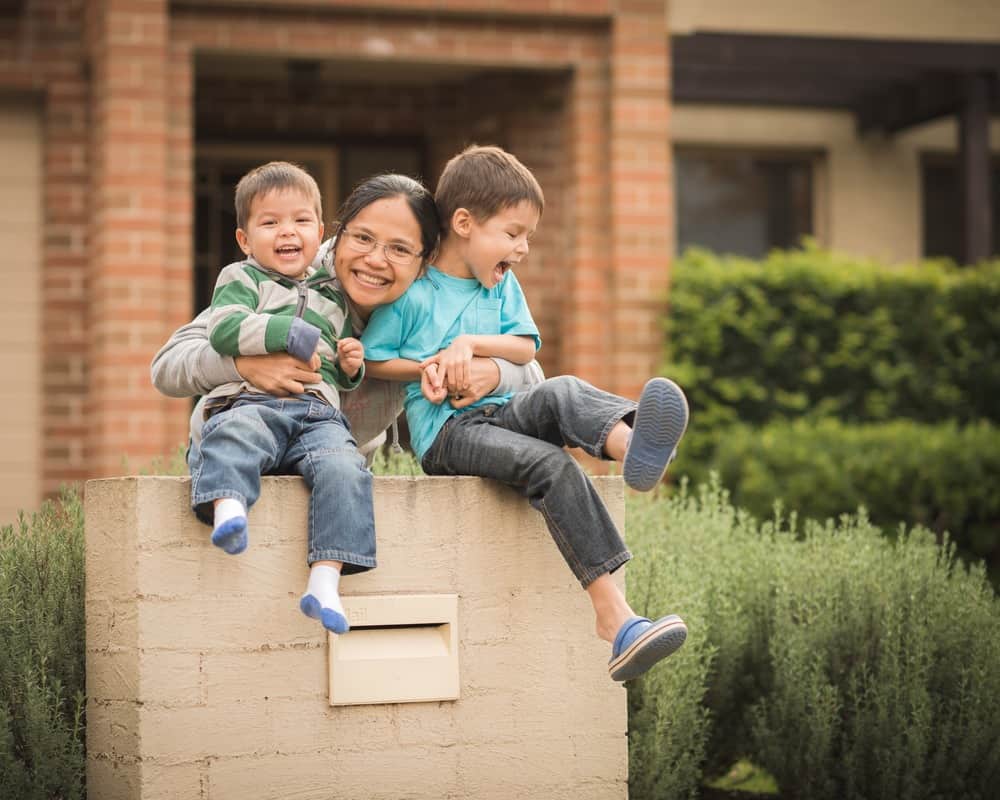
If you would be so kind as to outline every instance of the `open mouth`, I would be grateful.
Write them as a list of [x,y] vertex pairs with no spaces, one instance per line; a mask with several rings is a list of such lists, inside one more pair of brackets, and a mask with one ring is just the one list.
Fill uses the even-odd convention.
[[499,283],[503,278],[506,273],[513,265],[510,261],[505,260],[498,263],[494,268],[493,275],[495,282]]
[[287,245],[276,248],[276,253],[283,258],[291,258],[297,256],[301,251],[301,247],[290,245]]

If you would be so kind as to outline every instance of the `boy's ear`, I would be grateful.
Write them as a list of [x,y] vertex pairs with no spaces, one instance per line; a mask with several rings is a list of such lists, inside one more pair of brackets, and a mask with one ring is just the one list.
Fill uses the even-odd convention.
[[247,255],[251,255],[251,250],[246,232],[241,228],[237,228],[235,235],[236,240],[241,250]]
[[453,214],[451,220],[451,230],[461,237],[465,238],[469,236],[474,219],[470,211],[463,207],[459,207]]

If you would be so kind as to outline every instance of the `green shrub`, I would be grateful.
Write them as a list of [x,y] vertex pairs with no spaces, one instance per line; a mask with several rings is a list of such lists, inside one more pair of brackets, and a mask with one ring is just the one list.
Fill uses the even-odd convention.
[[85,752],[84,735],[84,555],[82,506],[78,495],[66,491],[58,502],[46,502],[40,511],[0,530],[0,785],[4,796],[24,800],[67,800],[84,797]]
[[930,800],[934,798],[991,798],[1000,775],[1000,606],[980,567],[955,564],[950,546],[939,547],[929,532],[917,530],[888,541],[862,516],[842,518],[839,523],[799,525],[795,517],[760,523],[733,506],[717,485],[693,495],[683,489],[670,499],[630,497],[627,509],[628,540],[637,558],[629,568],[628,596],[636,610],[650,617],[678,611],[690,625],[689,641],[679,653],[630,686],[630,790],[634,800],[696,797],[699,774],[719,775],[741,754],[776,777],[782,798]]
[[669,357],[664,371],[685,386],[697,424],[710,429],[733,423],[761,424],[777,417],[832,416],[851,422],[882,421],[900,417],[927,422],[1000,418],[1000,261],[964,270],[936,262],[890,269],[867,261],[812,249],[773,253],[761,262],[691,250],[675,263],[666,325]]
[[924,526],[939,534],[949,531],[963,554],[986,558],[994,569],[1000,568],[1000,493],[995,488],[1000,469],[1000,428],[985,422],[960,427],[952,422],[930,425],[903,421],[866,425],[846,425],[836,420],[799,420],[789,422],[777,421],[757,429],[740,425],[730,426],[715,442],[716,432],[692,431],[691,442],[686,441],[673,472],[688,475],[693,483],[706,481],[711,471],[718,471],[722,484],[730,490],[734,504],[763,519],[770,515],[776,499],[805,517],[824,521],[864,507],[874,523],[891,532],[901,523]]

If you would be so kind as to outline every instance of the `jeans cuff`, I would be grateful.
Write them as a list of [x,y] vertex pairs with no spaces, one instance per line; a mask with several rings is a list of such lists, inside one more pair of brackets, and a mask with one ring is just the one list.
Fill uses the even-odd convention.
[[590,569],[580,578],[581,586],[585,589],[595,580],[603,575],[612,573],[622,566],[632,558],[630,551],[626,550],[608,559],[602,564]]
[[191,505],[197,517],[207,525],[213,525],[212,511],[213,501],[219,499],[236,499],[249,511],[249,505],[242,493],[232,490],[216,490],[207,492],[200,492],[192,496]]
[[603,428],[593,449],[589,454],[601,460],[613,460],[604,454],[604,447],[608,436],[616,424],[623,421],[624,417],[635,412],[638,404],[633,403],[631,407],[612,417]]
[[338,561],[343,563],[342,574],[350,574],[369,570],[377,567],[376,558],[341,550],[327,549],[325,550],[310,550],[306,560],[310,566],[317,561]]

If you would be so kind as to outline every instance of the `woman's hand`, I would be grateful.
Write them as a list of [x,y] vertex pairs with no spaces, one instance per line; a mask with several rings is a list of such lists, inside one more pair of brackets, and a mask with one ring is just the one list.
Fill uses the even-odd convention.
[[305,385],[320,382],[321,377],[318,371],[320,366],[320,358],[316,353],[308,364],[286,353],[272,353],[267,355],[235,357],[236,369],[242,377],[259,389],[271,395],[282,396],[302,393],[305,389]]
[[490,394],[495,390],[500,380],[500,370],[493,358],[477,357],[471,361],[469,388],[458,393],[451,393],[450,402],[453,408],[462,409]]

